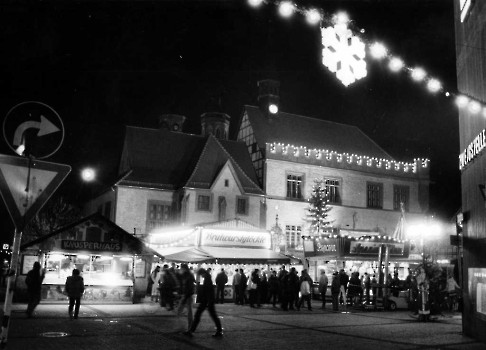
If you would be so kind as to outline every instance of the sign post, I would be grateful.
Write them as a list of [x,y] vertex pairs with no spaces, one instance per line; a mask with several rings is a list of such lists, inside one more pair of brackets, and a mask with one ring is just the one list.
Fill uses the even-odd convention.
[[16,282],[22,234],[25,227],[33,217],[37,214],[70,172],[71,168],[67,165],[51,163],[38,160],[52,156],[60,147],[64,137],[64,129],[60,117],[53,109],[46,105],[38,102],[25,102],[16,106],[9,111],[3,123],[3,132],[5,140],[12,150],[23,157],[0,155],[0,193],[14,223],[15,228],[10,268],[7,275],[7,284],[0,342],[0,349],[6,348],[14,288]]

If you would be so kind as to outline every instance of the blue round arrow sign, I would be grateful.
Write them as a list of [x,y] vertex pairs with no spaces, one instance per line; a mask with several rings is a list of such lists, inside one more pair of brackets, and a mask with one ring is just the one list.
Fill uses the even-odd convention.
[[37,159],[43,159],[53,155],[61,147],[64,137],[64,128],[62,120],[55,110],[49,106],[43,103],[35,101],[27,101],[19,104],[14,107],[8,112],[3,124],[3,131],[4,137],[7,143],[12,150],[19,155],[24,156],[30,156]]

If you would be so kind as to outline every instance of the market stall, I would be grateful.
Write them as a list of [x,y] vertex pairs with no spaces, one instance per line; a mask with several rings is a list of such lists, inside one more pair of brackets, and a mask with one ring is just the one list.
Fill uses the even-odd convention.
[[47,235],[22,246],[21,251],[19,284],[17,283],[19,295],[25,295],[25,285],[23,281],[27,273],[32,267],[34,262],[39,261],[45,269],[45,278],[43,282],[43,300],[66,300],[64,293],[64,285],[67,277],[71,275],[73,268],[79,269],[84,280],[86,288],[83,298],[95,302],[137,302],[144,296],[147,285],[147,280],[152,264],[163,260],[163,256],[145,245],[142,241],[124,230],[100,214],[93,214]]

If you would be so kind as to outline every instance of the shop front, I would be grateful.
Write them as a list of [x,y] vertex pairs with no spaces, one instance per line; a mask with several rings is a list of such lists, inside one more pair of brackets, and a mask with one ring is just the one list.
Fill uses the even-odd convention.
[[223,268],[228,277],[227,289],[226,294],[230,300],[233,294],[232,287],[235,270],[243,269],[247,276],[257,268],[268,277],[272,270],[279,270],[284,264],[288,270],[291,265],[301,266],[300,261],[287,256],[270,249],[271,245],[270,233],[239,220],[231,220],[223,222],[175,229],[164,229],[150,236],[151,247],[165,257],[165,262],[186,263],[195,271],[200,267],[211,268],[212,278],[214,282],[217,275]]
[[422,261],[420,255],[415,254],[411,254],[411,242],[407,240],[398,240],[385,236],[346,237],[342,236],[330,236],[326,237],[304,237],[304,255],[309,268],[310,275],[314,278],[318,278],[321,270],[325,270],[329,280],[332,281],[332,274],[342,269],[349,275],[358,271],[360,277],[367,273],[372,279],[373,275],[381,285],[386,285],[390,277],[397,273],[400,280],[404,281],[409,273],[409,269],[412,269]]
[[45,277],[43,283],[43,300],[52,301],[66,300],[64,289],[66,278],[72,274],[72,270],[76,268],[81,272],[86,287],[83,299],[92,302],[137,302],[144,297],[147,285],[147,280],[152,264],[163,260],[163,256],[145,245],[142,241],[122,229],[100,214],[93,214],[41,238],[21,246],[20,272],[18,287],[18,296],[25,296],[25,276],[37,260],[45,270]]

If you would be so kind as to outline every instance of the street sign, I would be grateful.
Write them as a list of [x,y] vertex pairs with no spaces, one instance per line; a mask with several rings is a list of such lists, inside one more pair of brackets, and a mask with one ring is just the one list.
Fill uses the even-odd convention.
[[4,201],[12,219],[17,229],[22,230],[26,224],[31,220],[44,205],[69,173],[72,169],[68,165],[52,163],[23,157],[6,156],[0,154],[0,193]]
[[61,119],[55,110],[43,103],[34,101],[28,101],[19,104],[14,107],[8,112],[3,124],[3,135],[8,145],[13,151],[19,155],[31,156],[37,159],[44,159],[54,154],[61,147],[64,137],[64,127]]

